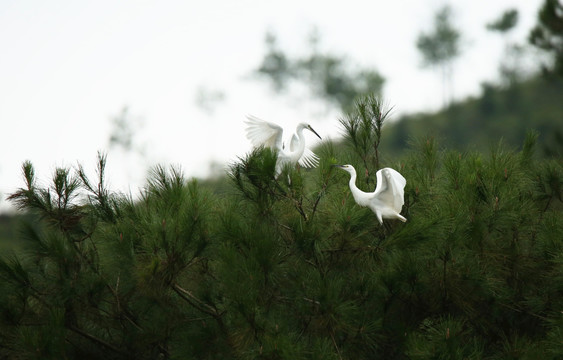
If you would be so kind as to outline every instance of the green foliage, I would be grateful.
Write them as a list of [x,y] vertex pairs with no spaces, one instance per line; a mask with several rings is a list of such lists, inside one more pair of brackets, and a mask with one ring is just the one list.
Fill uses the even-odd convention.
[[11,250],[16,250],[18,249],[17,245],[15,241],[18,231],[18,223],[22,221],[26,216],[21,214],[15,214],[5,213],[0,215],[0,254],[4,255],[9,254]]
[[366,171],[366,182],[369,183],[369,175],[368,168],[373,167],[379,170],[379,153],[378,149],[381,141],[381,134],[384,121],[390,113],[391,109],[386,109],[382,101],[372,95],[360,98],[356,102],[355,107],[356,111],[349,113],[346,118],[340,119],[340,123],[344,130],[344,142],[349,145],[354,152],[361,158]]
[[[535,150],[538,133],[528,133],[521,151],[514,151],[499,142],[486,153],[443,149],[434,137],[415,138],[399,163],[379,156],[386,110],[375,96],[359,99],[353,112],[343,117],[344,145],[324,142],[316,151],[321,158],[318,169],[287,168],[275,179],[276,153],[264,148],[255,150],[231,164],[228,183],[219,194],[209,191],[207,185],[184,177],[179,168],[154,167],[138,202],[110,191],[105,184],[105,156],[99,155],[96,181],[90,180],[83,169],[57,169],[49,186],[39,186],[31,163],[24,163],[25,186],[11,196],[12,201],[42,220],[29,222],[19,236],[21,251],[0,259],[0,358],[218,359],[402,359],[561,358],[563,316],[563,225],[561,221],[563,168],[560,161],[538,157]],[[387,221],[381,227],[371,210],[356,206],[347,186],[347,173],[334,171],[333,164],[348,162],[369,174],[386,165],[396,168],[407,180],[403,213],[408,222]],[[371,192],[374,184],[368,181],[358,184]]]

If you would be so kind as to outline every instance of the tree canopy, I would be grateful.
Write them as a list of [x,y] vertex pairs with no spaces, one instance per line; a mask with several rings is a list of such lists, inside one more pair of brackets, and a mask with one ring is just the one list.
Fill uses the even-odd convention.
[[[432,137],[414,139],[407,154],[397,160],[379,150],[388,111],[376,97],[360,99],[352,111],[340,119],[346,135],[344,145],[325,141],[318,150],[321,165],[313,170],[285,168],[286,176],[274,177],[276,153],[260,147],[231,164],[228,185],[219,193],[199,181],[187,179],[178,168],[154,167],[139,202],[107,188],[106,157],[100,154],[95,178],[88,177],[86,169],[57,169],[50,184],[41,185],[30,162],[23,164],[24,186],[9,197],[19,207],[36,217],[22,226],[20,252],[0,259],[0,358],[58,359],[63,358],[153,359],[158,358],[239,359],[324,359],[531,358],[553,359],[562,357],[563,305],[563,224],[561,220],[563,167],[559,161],[535,157],[536,133],[528,133],[521,151],[514,151],[499,143],[485,153],[446,150]],[[347,174],[330,166],[336,163],[352,163],[361,175],[356,185],[369,192],[374,186],[373,174],[379,167],[393,167],[407,179],[403,213],[408,222],[386,221],[381,227],[371,210],[357,206],[349,193]]]

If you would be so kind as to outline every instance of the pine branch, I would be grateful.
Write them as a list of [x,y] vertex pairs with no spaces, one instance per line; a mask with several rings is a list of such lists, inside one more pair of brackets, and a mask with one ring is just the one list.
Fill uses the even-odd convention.
[[69,326],[68,328],[72,331],[108,349],[113,351],[114,352],[119,354],[125,358],[127,358],[131,355],[126,352],[113,345],[86,332],[74,326]]
[[216,319],[220,319],[223,313],[219,313],[217,309],[207,304],[203,301],[199,299],[189,291],[181,287],[177,284],[172,285],[172,289],[183,299],[200,311],[214,317]]
[[334,337],[334,331],[331,329],[330,333],[332,341],[337,352],[339,359],[342,360],[342,356],[339,348],[338,347]]
[[313,205],[313,208],[311,214],[311,220],[313,220],[315,214],[319,203],[328,186],[328,184],[329,183],[325,182],[322,187]]

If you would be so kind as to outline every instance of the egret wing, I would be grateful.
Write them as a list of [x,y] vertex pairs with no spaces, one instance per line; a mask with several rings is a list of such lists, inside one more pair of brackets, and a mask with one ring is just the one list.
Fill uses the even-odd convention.
[[400,212],[404,203],[404,188],[406,185],[406,180],[400,173],[393,169],[389,168],[380,169],[376,174],[377,183],[374,195],[381,201],[392,207],[395,211]]
[[245,132],[247,137],[255,147],[264,146],[280,150],[282,149],[282,144],[283,128],[278,125],[277,124],[260,119],[252,115],[247,115],[247,121],[244,122],[248,125]]
[[305,148],[303,153],[301,157],[298,161],[301,166],[308,168],[313,168],[318,166],[319,162],[319,157],[313,152],[309,149]]
[[[319,157],[312,151],[306,147],[305,147],[304,151],[302,155],[298,161],[300,165],[304,167],[309,168],[317,167],[319,163]],[[290,151],[292,152],[296,150],[300,141],[297,135],[293,133],[290,143]]]

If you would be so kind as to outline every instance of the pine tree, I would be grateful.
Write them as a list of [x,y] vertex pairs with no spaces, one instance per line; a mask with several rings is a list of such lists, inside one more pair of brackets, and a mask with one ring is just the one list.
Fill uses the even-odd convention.
[[[112,191],[106,187],[105,156],[99,155],[96,179],[90,179],[83,168],[56,170],[50,185],[41,186],[30,162],[23,165],[25,185],[10,197],[21,209],[34,214],[36,221],[23,225],[20,240],[25,250],[0,259],[0,358],[219,359],[324,359],[531,358],[554,359],[562,357],[563,291],[562,165],[554,159],[540,159],[533,154],[537,133],[530,132],[519,152],[500,144],[487,153],[444,150],[433,137],[412,140],[409,154],[399,159],[379,152],[379,144],[385,140],[385,122],[388,111],[376,97],[357,100],[354,111],[343,117],[344,144],[323,143],[316,151],[322,159],[317,170],[286,168],[280,177],[275,177],[276,152],[259,148],[230,164],[228,189],[216,194],[199,181],[187,179],[178,168],[154,167],[138,201]],[[381,227],[371,210],[356,205],[348,188],[346,174],[333,169],[335,163],[350,163],[363,171],[357,185],[371,192],[375,186],[373,175],[378,168],[392,166],[407,178],[403,213],[408,222],[386,221]]]

